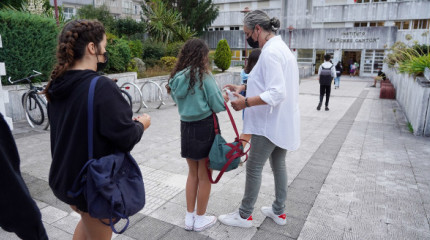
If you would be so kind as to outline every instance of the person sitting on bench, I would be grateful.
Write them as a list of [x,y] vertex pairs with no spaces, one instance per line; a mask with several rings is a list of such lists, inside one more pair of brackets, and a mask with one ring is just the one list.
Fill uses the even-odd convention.
[[378,68],[378,75],[374,77],[374,84],[370,86],[372,87],[376,87],[377,80],[378,81],[382,80],[384,81],[386,80],[386,76],[384,72],[383,73],[381,68]]

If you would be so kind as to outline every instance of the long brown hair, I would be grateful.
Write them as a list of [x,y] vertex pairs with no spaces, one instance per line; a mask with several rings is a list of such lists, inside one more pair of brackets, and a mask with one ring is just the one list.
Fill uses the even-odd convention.
[[[185,43],[180,52],[178,56],[177,62],[175,66],[170,75],[169,81],[174,77],[176,73],[181,71],[189,67],[189,78],[190,78],[188,90],[193,90],[196,82],[200,81],[200,88],[202,88],[203,84],[202,80],[205,73],[209,73],[209,61],[208,57],[209,49],[205,41],[200,39],[190,39]],[[170,89],[167,83],[166,87],[168,92],[170,93]],[[199,74],[197,80],[196,75],[197,70]]]
[[248,74],[250,73],[253,68],[256,64],[258,60],[261,53],[261,50],[259,49],[254,49],[251,53],[248,60],[247,64],[244,69],[244,72]]
[[91,42],[95,43],[96,48],[99,48],[100,43],[103,39],[105,32],[103,24],[95,20],[74,20],[66,24],[63,29],[58,38],[57,53],[56,52],[57,62],[51,74],[51,78],[43,92],[49,101],[50,98],[48,90],[53,80],[54,80],[62,76],[67,70],[74,65],[75,61],[82,59],[85,53],[86,46]]

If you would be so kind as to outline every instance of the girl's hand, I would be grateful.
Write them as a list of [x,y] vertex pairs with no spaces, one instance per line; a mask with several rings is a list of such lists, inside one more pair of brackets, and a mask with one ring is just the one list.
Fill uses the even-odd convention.
[[243,85],[238,85],[228,84],[223,87],[224,88],[228,88],[231,92],[235,92],[239,94],[240,92],[245,90],[245,86]]
[[148,114],[144,113],[144,114],[135,118],[132,119],[135,120],[136,120],[142,123],[144,127],[144,131],[145,130],[151,125],[151,118]]

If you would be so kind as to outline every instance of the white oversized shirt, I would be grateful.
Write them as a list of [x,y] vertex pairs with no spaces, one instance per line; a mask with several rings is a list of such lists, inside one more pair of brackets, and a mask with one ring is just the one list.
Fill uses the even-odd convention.
[[300,117],[298,100],[299,96],[299,75],[297,62],[295,57],[280,36],[275,36],[268,41],[264,46],[258,61],[250,73],[248,78],[247,87],[247,97],[259,96],[268,105],[263,105],[253,106],[245,110],[243,133],[250,134],[261,135],[266,137],[272,142],[279,147],[290,151],[295,150],[300,146]]

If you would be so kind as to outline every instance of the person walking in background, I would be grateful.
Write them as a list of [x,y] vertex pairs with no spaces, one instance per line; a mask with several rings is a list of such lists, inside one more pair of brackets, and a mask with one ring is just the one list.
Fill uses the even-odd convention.
[[[87,20],[74,20],[67,23],[59,35],[57,53],[57,62],[51,75],[51,79],[44,91],[48,100],[48,113],[51,129],[50,133],[52,161],[49,176],[49,184],[55,196],[62,201],[70,205],[72,209],[80,214],[81,218],[76,227],[73,239],[111,239],[112,233],[111,227],[104,224],[99,219],[91,217],[88,212],[87,202],[83,194],[75,198],[68,196],[67,192],[72,189],[73,183],[84,165],[89,161],[88,156],[87,122],[88,118],[87,109],[89,88],[92,79],[99,76],[94,95],[94,151],[93,155],[95,159],[120,151],[129,153],[140,140],[144,131],[150,126],[150,115],[144,114],[132,120],[133,113],[127,102],[122,95],[119,88],[114,81],[97,73],[105,67],[108,61],[108,56],[106,50],[107,41],[104,27],[100,22]],[[103,222],[109,222],[105,218]]]
[[[252,70],[257,62],[261,53],[261,51],[260,49],[256,49],[252,51],[249,57],[247,64],[244,69],[243,68],[240,74],[243,86],[244,85],[246,85],[249,74]],[[243,139],[247,142],[243,142],[243,146],[245,147],[246,143],[250,141],[251,135],[249,134],[244,134],[242,133],[239,138],[242,139]],[[240,92],[241,95],[245,97],[246,97],[246,90]],[[243,109],[243,113],[242,115],[244,119],[244,117],[245,109]]]
[[358,62],[355,61],[354,64],[354,68],[355,66],[354,71],[354,76],[359,76],[359,68],[360,64],[359,66]]
[[26,240],[47,240],[48,238],[41,219],[41,213],[35,202],[32,198],[21,175],[20,168],[20,160],[16,144],[8,125],[4,119],[2,114],[0,112],[0,185],[2,192],[2,196],[0,199],[0,227],[9,232],[13,232],[20,238]]
[[353,63],[351,63],[350,66],[350,77],[356,76],[355,75],[356,69],[356,65]]
[[343,68],[341,62],[339,61],[336,66],[335,68],[336,72],[336,77],[334,79],[335,89],[339,88],[340,82],[340,77],[343,71]]
[[320,88],[320,100],[317,108],[318,112],[321,108],[324,96],[325,95],[326,96],[325,107],[325,111],[329,111],[328,104],[329,106],[329,101],[331,89],[331,84],[334,77],[336,77],[336,70],[332,63],[330,63],[330,60],[331,56],[327,54],[324,56],[325,62],[321,64],[318,71]]
[[[239,209],[229,214],[222,215],[218,218],[223,224],[247,228],[252,227],[252,215],[258,196],[261,184],[263,167],[269,158],[274,177],[275,187],[275,199],[272,206],[265,206],[261,208],[262,213],[273,220],[277,224],[286,225],[285,203],[287,194],[287,174],[285,161],[287,150],[296,150],[300,144],[300,121],[298,101],[299,93],[299,76],[297,60],[283,40],[276,33],[280,26],[280,21],[276,18],[270,18],[264,11],[256,10],[246,14],[244,21],[244,30],[249,45],[254,48],[262,48],[258,62],[250,73],[246,85],[226,85],[239,98],[231,102],[232,107],[237,111],[247,108],[245,112],[243,129],[243,133],[252,135],[251,139],[252,145],[248,161],[246,163],[246,178],[245,191]],[[247,91],[245,97],[239,94],[243,89]]]
[[[202,231],[214,225],[217,219],[215,216],[207,216],[205,215],[211,190],[211,185],[208,175],[205,160],[208,156],[212,145],[215,138],[213,112],[217,113],[225,110],[223,95],[217,85],[215,80],[210,71],[209,66],[209,49],[206,43],[200,39],[191,39],[186,42],[179,54],[177,62],[171,74],[166,86],[167,90],[177,105],[181,121],[181,156],[186,159],[189,169],[186,187],[186,194],[187,210],[185,218],[185,230]],[[197,212],[194,211],[197,202]]]

